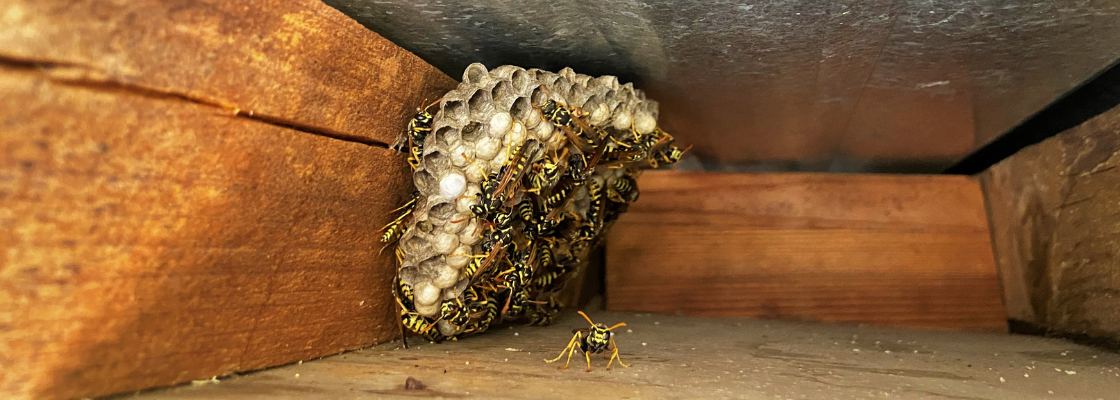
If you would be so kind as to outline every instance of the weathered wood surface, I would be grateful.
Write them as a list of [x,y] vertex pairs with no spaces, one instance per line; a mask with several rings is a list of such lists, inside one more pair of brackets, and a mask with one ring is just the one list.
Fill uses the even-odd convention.
[[[582,356],[577,351],[568,370],[560,371],[541,360],[555,357],[571,336],[571,329],[587,326],[580,316],[568,311],[554,326],[505,329],[454,342],[403,349],[396,342],[326,358],[196,385],[188,385],[141,394],[136,399],[186,400],[221,399],[414,399],[418,398],[567,399],[932,399],[1004,400],[1021,399],[1113,399],[1120,380],[1120,355],[1059,340],[1027,336],[848,326],[829,324],[655,315],[614,312],[589,312],[596,323],[628,322],[616,335],[621,358],[632,366],[604,371],[608,356],[592,355],[593,371],[587,374]],[[405,383],[410,377],[424,384],[427,389],[405,390]]]
[[377,229],[407,192],[408,176],[397,155],[383,149],[311,135],[225,114],[207,105],[56,85],[34,73],[0,72],[0,116],[6,128],[0,139],[3,155],[0,167],[0,241],[4,259],[0,271],[0,374],[3,394],[40,398],[82,397],[150,387],[308,359],[387,340],[397,335],[388,288],[394,271],[391,256],[378,256]]
[[1120,176],[1120,108],[1115,108],[1057,136],[1025,149],[992,167],[980,175],[989,209],[996,255],[1004,284],[1010,317],[1057,334],[1072,335],[1120,343]]
[[643,175],[639,182],[641,197],[611,230],[607,251],[607,303],[609,309],[717,316],[748,316],[762,318],[812,320],[880,325],[1004,331],[1006,325],[990,243],[982,196],[976,180],[958,177],[803,174],[720,174],[656,172]]
[[395,268],[389,255],[379,256],[378,230],[412,190],[403,155],[380,147],[401,128],[423,98],[433,99],[456,82],[318,1],[153,1],[80,2],[0,0],[0,223],[0,398],[61,398],[94,396],[164,385],[313,358],[388,340],[398,335],[388,290]]
[[454,87],[455,82],[414,55],[398,47],[334,9],[316,0],[203,0],[116,0],[110,1],[0,0],[4,23],[0,23],[0,64],[30,65],[59,79],[92,84],[104,84],[216,105],[247,116],[356,141],[390,143],[423,99],[433,100]]

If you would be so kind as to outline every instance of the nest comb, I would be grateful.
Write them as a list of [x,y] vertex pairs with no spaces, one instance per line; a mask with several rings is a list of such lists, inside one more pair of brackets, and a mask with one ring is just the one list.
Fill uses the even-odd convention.
[[546,325],[561,306],[555,297],[569,276],[574,276],[586,265],[588,252],[598,244],[615,218],[637,197],[636,178],[641,169],[677,162],[682,152],[657,125],[658,105],[630,84],[620,84],[615,76],[589,77],[566,68],[557,73],[508,65],[489,70],[477,63],[467,67],[460,85],[442,97],[432,119],[423,109],[411,126],[424,125],[413,141],[407,131],[394,146],[411,150],[416,194],[405,229],[395,251],[400,262],[396,294],[401,303],[404,325],[436,341],[482,330],[499,321],[524,321]]

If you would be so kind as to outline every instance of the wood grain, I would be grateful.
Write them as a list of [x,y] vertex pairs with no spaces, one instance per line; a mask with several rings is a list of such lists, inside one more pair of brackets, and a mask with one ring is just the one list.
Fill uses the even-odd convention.
[[[585,399],[591,393],[601,399],[825,399],[829,400],[906,399],[1048,399],[1048,391],[1070,399],[1111,399],[1120,378],[1114,373],[1120,354],[1058,340],[1026,336],[853,326],[830,324],[605,312],[585,309],[593,321],[609,324],[625,321],[627,326],[615,331],[621,359],[632,366],[604,371],[609,355],[591,355],[593,372],[584,372],[584,360],[576,353],[569,370],[558,371],[555,364],[543,363],[542,357],[554,358],[572,335],[571,329],[587,326],[583,318],[571,311],[561,314],[554,326],[526,327],[435,345],[424,344],[407,350],[394,342],[335,356],[224,379],[218,384],[190,385],[149,392],[131,398],[137,400],[296,400],[450,398],[502,398]],[[409,379],[422,381],[428,389],[405,390]],[[1075,376],[1052,370],[1075,371]]]
[[418,104],[455,86],[455,80],[316,0],[193,1],[189,0],[85,1],[0,0],[0,193],[0,398],[71,398],[142,389],[309,359],[387,340],[397,335],[388,288],[394,268],[388,257],[378,257],[377,230],[412,189],[402,155],[382,148],[402,129]]
[[1006,290],[1005,295],[1010,317],[1041,331],[1120,346],[1120,270],[1117,266],[1120,250],[1120,160],[1120,106],[1097,116],[1083,124],[1021,151],[980,174],[989,210],[997,259]]
[[607,252],[607,303],[609,309],[717,316],[746,316],[776,319],[797,319],[895,326],[990,330],[1005,330],[1005,320],[979,185],[971,178],[953,177],[802,174],[720,174],[652,172],[640,178],[641,197],[610,231]]
[[382,144],[390,143],[423,99],[434,100],[455,86],[456,82],[414,55],[398,47],[334,9],[316,0],[107,0],[0,0],[4,23],[0,23],[0,63],[33,66],[59,79],[115,86],[216,105],[250,117],[344,139]]
[[61,398],[88,397],[184,382],[323,356],[388,340],[398,335],[388,289],[395,269],[390,256],[379,256],[377,230],[410,191],[407,169],[397,152],[336,140],[231,115],[220,108],[176,98],[146,96],[129,91],[60,83],[38,70],[0,68],[0,184],[0,381],[0,398]]

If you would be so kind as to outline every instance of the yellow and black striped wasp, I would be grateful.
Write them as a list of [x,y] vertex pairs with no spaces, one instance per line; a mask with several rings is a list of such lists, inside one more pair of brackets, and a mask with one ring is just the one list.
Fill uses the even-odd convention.
[[586,165],[583,156],[579,154],[572,154],[568,162],[569,166],[565,174],[552,189],[548,196],[544,198],[544,206],[542,212],[546,213],[545,221],[554,224],[558,222],[562,213],[566,210],[568,204],[574,196],[576,191],[590,178],[589,172],[584,166]]
[[426,105],[426,99],[419,107],[414,117],[410,120],[404,133],[398,137],[391,148],[397,150],[403,150],[403,147],[407,145],[409,155],[408,162],[414,171],[419,165],[420,158],[425,140],[432,130],[434,118],[427,110],[432,106],[438,104],[440,100]]
[[528,314],[529,324],[537,326],[546,326],[551,324],[562,308],[561,304],[555,299],[554,295],[550,295],[548,301],[544,302],[533,302],[534,306],[529,310]]
[[549,188],[554,185],[559,177],[565,173],[568,166],[567,162],[569,152],[566,146],[562,151],[543,156],[541,162],[533,164],[533,170],[527,177],[528,185],[526,192],[532,193],[540,195],[543,189]]
[[517,260],[513,263],[512,267],[499,273],[497,279],[500,283],[499,287],[506,288],[516,292],[531,281],[535,270],[534,264],[536,256],[534,245],[530,245],[529,248],[517,253]]
[[387,224],[381,229],[382,235],[380,241],[387,244],[379,250],[380,255],[388,246],[400,238],[404,231],[406,223],[406,219],[411,213],[419,197],[419,192],[413,192],[412,199],[402,206],[390,212],[403,211],[397,218]]
[[609,372],[611,365],[616,358],[623,367],[630,367],[622,362],[618,354],[618,349],[615,343],[613,329],[627,325],[624,321],[608,328],[605,324],[596,324],[583,312],[579,310],[579,314],[585,318],[591,326],[587,328],[573,330],[573,336],[568,345],[561,352],[559,356],[552,360],[544,359],[545,362],[550,363],[558,361],[567,351],[568,357],[566,364],[558,369],[563,370],[568,368],[572,355],[577,348],[584,354],[587,364],[587,372],[591,371],[590,354],[598,354],[608,350],[612,354],[606,368]]
[[498,300],[494,295],[495,291],[485,291],[485,294],[480,301],[472,303],[471,308],[471,313],[473,321],[469,325],[464,328],[464,333],[472,333],[485,331],[498,315]]
[[408,347],[406,335],[403,328],[408,328],[408,329],[423,336],[429,340],[437,343],[446,339],[435,327],[435,321],[421,315],[415,312],[411,307],[414,305],[410,287],[398,278],[398,282],[394,286],[393,293],[398,305],[400,308],[402,341],[405,347]]
[[[587,115],[580,110],[569,107],[563,103],[548,98],[545,103],[532,105],[539,110],[544,121],[550,122],[564,133],[580,152],[590,153],[601,145],[603,131],[595,129],[582,118]],[[545,86],[541,84],[540,89],[546,93],[549,93]]]
[[626,174],[616,178],[613,184],[607,188],[607,196],[609,200],[618,203],[627,203],[637,201],[639,194],[635,180],[631,175]]
[[588,210],[586,214],[587,223],[593,228],[598,229],[602,227],[604,211],[604,203],[605,198],[602,186],[597,179],[590,179],[587,181],[588,197],[590,201]]

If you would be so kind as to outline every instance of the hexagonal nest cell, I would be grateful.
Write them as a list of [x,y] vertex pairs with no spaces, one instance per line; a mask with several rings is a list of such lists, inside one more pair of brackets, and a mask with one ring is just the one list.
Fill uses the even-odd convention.
[[387,232],[385,241],[397,240],[396,253],[399,263],[397,294],[403,326],[434,341],[480,332],[497,323],[548,324],[563,306],[558,295],[569,279],[585,268],[589,252],[599,244],[613,222],[639,195],[635,180],[642,170],[675,163],[682,154],[670,135],[657,126],[658,103],[611,75],[594,78],[565,69],[557,73],[506,65],[488,71],[482,64],[472,64],[464,71],[462,83],[429,107],[439,107],[432,113],[422,108],[393,146],[409,153],[409,163],[414,166],[415,198]]

